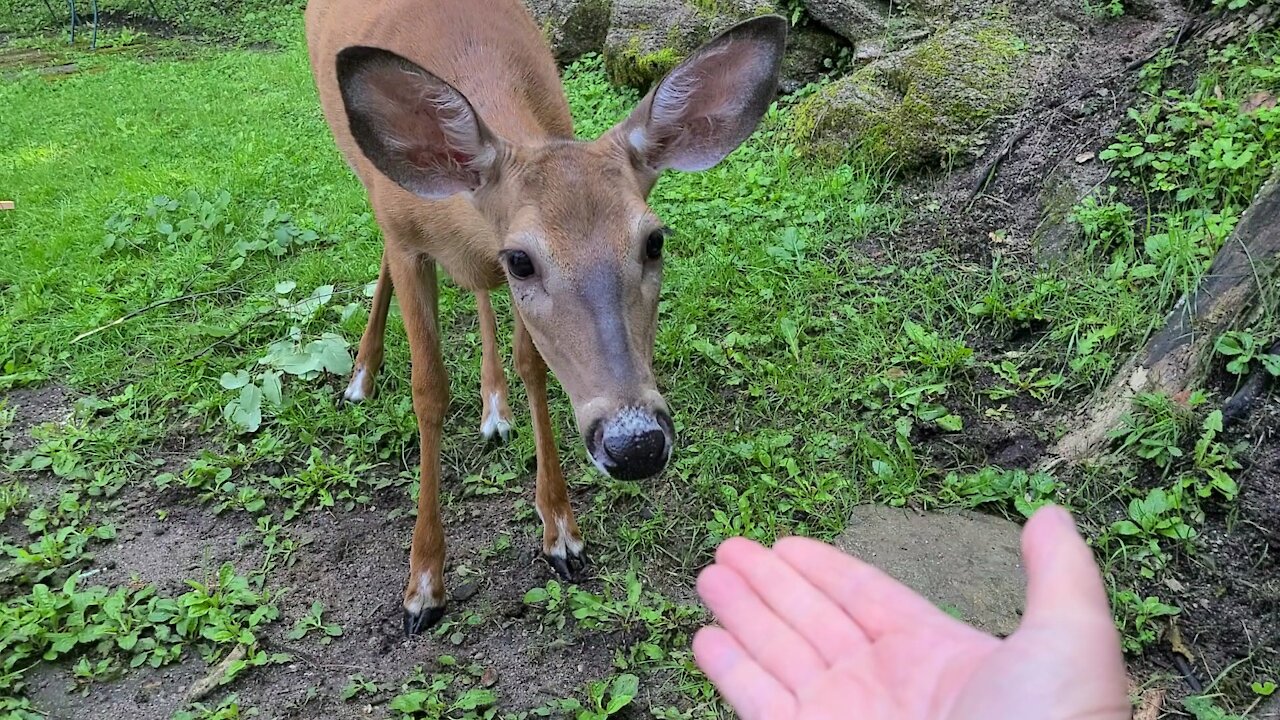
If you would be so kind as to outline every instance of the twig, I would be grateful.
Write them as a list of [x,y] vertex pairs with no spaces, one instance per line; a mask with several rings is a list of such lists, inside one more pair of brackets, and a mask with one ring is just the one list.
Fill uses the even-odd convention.
[[187,691],[184,696],[184,704],[194,703],[204,698],[222,682],[228,669],[236,662],[244,658],[247,653],[247,647],[241,644],[234,649],[204,677],[196,681]]
[[138,316],[157,308],[176,303],[224,293],[239,293],[243,295],[242,291],[227,289],[221,289],[212,291],[193,293],[157,301],[128,313],[104,325],[76,336],[71,342],[75,343],[109,329],[120,325]]

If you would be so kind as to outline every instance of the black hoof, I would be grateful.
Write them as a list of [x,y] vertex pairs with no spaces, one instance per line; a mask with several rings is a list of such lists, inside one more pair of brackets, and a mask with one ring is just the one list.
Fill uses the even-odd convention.
[[415,614],[405,609],[403,617],[405,637],[411,637],[432,627],[442,618],[446,609],[442,606],[427,608]]
[[588,565],[588,559],[585,552],[571,553],[562,558],[547,554],[543,555],[544,559],[553,567],[560,578],[565,581],[576,584],[585,580],[585,572]]

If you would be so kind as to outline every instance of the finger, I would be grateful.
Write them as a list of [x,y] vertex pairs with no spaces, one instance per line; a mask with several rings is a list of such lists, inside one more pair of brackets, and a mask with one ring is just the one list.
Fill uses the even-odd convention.
[[1049,505],[1038,510],[1023,528],[1022,549],[1027,576],[1027,606],[1023,620],[1034,622],[1043,621],[1060,622],[1070,617],[1111,620],[1108,598],[1101,574],[1091,551],[1082,539],[1070,514],[1061,507]]
[[801,537],[787,537],[775,543],[774,552],[826,595],[856,622],[868,639],[873,642],[885,634],[903,628],[910,628],[923,621],[934,622],[955,621],[914,591],[872,566],[821,542]]
[[743,720],[788,717],[794,715],[795,699],[791,692],[753,660],[737,641],[725,630],[715,627],[705,627],[695,635],[692,645],[696,662],[726,700]]
[[769,608],[818,651],[829,665],[848,655],[851,650],[868,643],[867,637],[848,614],[775,553],[748,539],[735,537],[721,544],[716,555],[717,563],[733,569],[744,579]]
[[723,628],[734,637],[758,664],[790,690],[798,691],[827,669],[827,665],[814,648],[772,611],[733,569],[716,564],[704,569],[697,582],[698,592]]

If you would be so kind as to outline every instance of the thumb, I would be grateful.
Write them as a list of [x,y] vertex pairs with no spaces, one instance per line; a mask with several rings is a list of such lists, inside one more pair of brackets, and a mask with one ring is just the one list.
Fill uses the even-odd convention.
[[1060,506],[1048,505],[1036,512],[1027,523],[1022,534],[1022,550],[1027,576],[1027,604],[1023,619],[1031,623],[1060,623],[1073,620],[1102,620],[1112,623],[1108,598],[1100,571],[1089,548],[1080,535],[1070,514]]

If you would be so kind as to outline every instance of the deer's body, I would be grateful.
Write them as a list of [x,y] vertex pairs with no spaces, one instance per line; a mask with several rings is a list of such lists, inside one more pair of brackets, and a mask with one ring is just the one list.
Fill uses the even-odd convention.
[[449,396],[437,322],[437,262],[459,285],[476,293],[482,341],[482,434],[507,439],[511,419],[489,291],[507,282],[511,288],[515,318],[514,361],[529,398],[538,462],[535,504],[544,525],[543,554],[563,577],[574,580],[585,567],[582,542],[563,480],[547,403],[546,382],[549,365],[569,395],[588,454],[601,471],[627,480],[650,477],[665,467],[674,443],[674,428],[651,371],[664,229],[644,201],[662,169],[701,170],[716,164],[749,135],[775,93],[786,22],[772,16],[743,23],[705,46],[656,86],[628,119],[594,142],[575,141],[569,110],[551,53],[520,0],[311,0],[306,16],[311,62],[322,106],[340,151],[365,186],[385,242],[377,289],[346,398],[355,402],[369,395],[383,356],[383,333],[393,287],[398,298],[411,350],[413,398],[423,448],[419,502],[404,603],[407,633],[429,626],[444,613],[444,536],[438,508],[439,440]]

